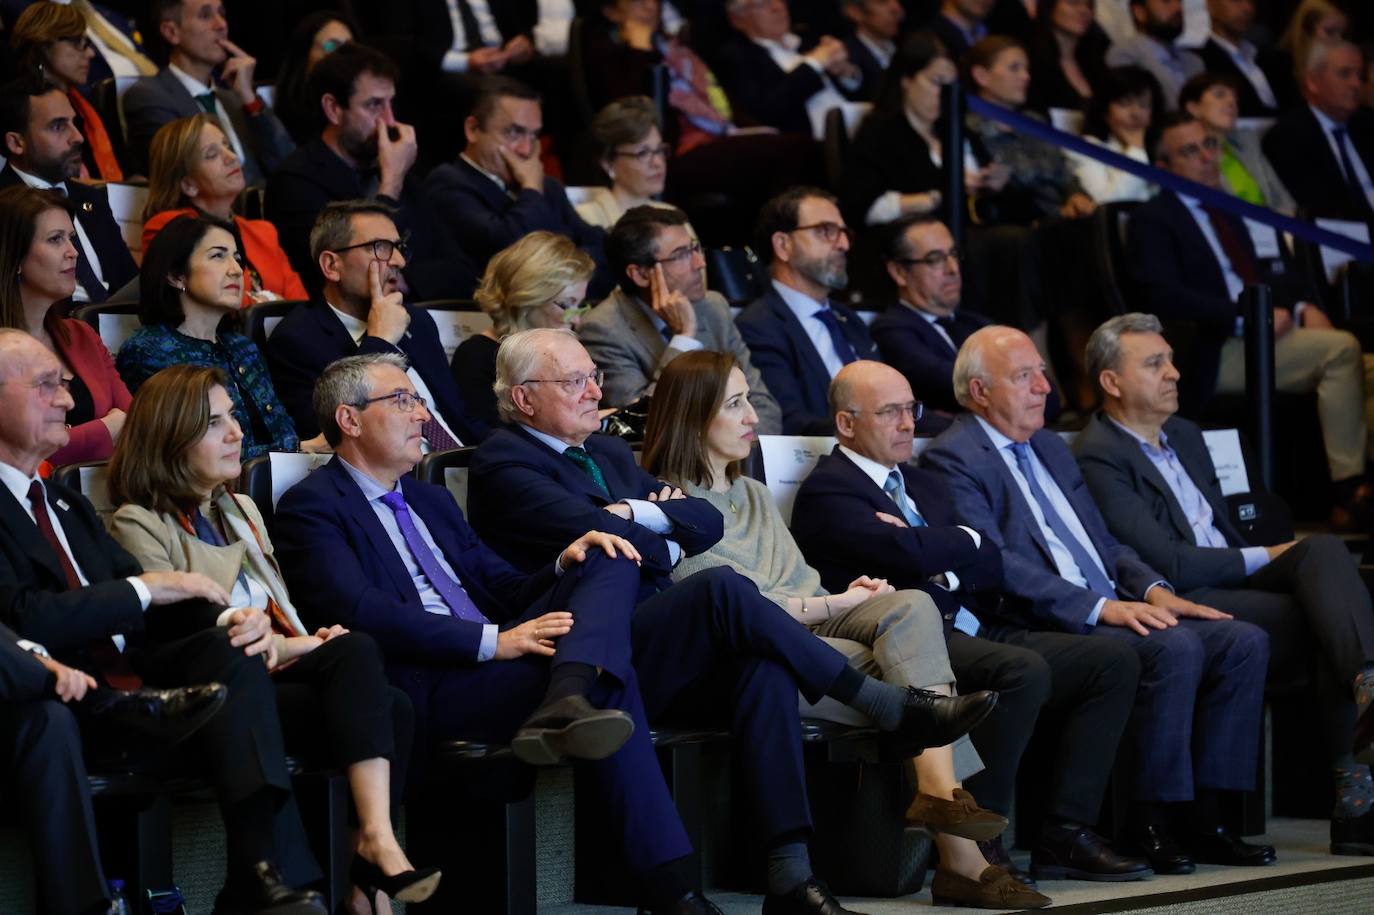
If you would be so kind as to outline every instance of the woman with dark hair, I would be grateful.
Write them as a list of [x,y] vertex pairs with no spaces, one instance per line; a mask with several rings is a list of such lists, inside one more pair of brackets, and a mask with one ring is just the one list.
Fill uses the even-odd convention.
[[307,91],[307,77],[317,62],[344,44],[354,40],[357,30],[346,14],[336,10],[318,10],[299,20],[288,39],[282,63],[276,80],[272,108],[298,147],[314,138],[319,132],[323,119],[318,100]]
[[597,113],[591,124],[591,134],[596,146],[597,163],[610,181],[610,187],[591,187],[587,198],[576,206],[577,212],[588,224],[601,227],[609,231],[627,210],[640,205],[664,205],[660,200],[666,185],[670,148],[663,140],[657,109],[647,96],[635,95],[613,101]]
[[140,281],[140,328],[121,346],[115,362],[124,381],[135,390],[152,375],[166,367],[185,364],[220,368],[230,380],[229,391],[244,428],[243,454],[246,459],[271,451],[330,451],[322,435],[301,443],[291,419],[275,393],[265,361],[254,343],[235,329],[245,274],[239,259],[239,248],[230,225],[205,217],[182,217],[166,225],[145,252]]
[[[731,354],[701,350],[681,355],[663,369],[655,389],[644,441],[643,466],[650,474],[718,507],[726,521],[722,538],[706,552],[683,559],[673,571],[675,581],[711,567],[728,566],[753,581],[762,593],[800,623],[847,654],[853,666],[889,682],[951,694],[953,682],[940,615],[924,593],[894,590],[885,580],[860,577],[843,593],[831,594],[821,587],[819,572],[807,564],[765,485],[740,474],[740,462],[750,454],[757,416],[749,402],[747,380]],[[1020,883],[1003,868],[990,866],[975,842],[995,838],[1006,826],[1005,818],[980,808],[957,779],[956,765],[967,776],[982,766],[963,737],[952,745],[927,749],[912,761],[919,791],[906,812],[906,823],[934,832],[940,855],[932,892],[935,903],[973,905],[990,908],[1040,908],[1051,900]],[[802,706],[805,716],[826,718],[836,714],[824,704]]]
[[[1147,165],[1151,162],[1148,151],[1152,144],[1152,126],[1163,111],[1162,100],[1157,81],[1143,68],[1129,66],[1107,70],[1085,114],[1082,134],[1088,141]],[[1148,181],[1084,156],[1069,153],[1070,162],[1084,191],[1097,202],[1128,201],[1143,201],[1152,196],[1153,187]]]
[[1083,110],[1094,96],[1106,69],[1105,56],[1109,43],[1104,32],[1094,22],[1095,0],[1040,0],[1037,6],[1035,22],[1028,44],[1032,77],[1027,107],[1043,113],[1053,109]]
[[0,326],[26,331],[55,353],[63,364],[74,405],[66,414],[71,433],[69,442],[48,459],[52,465],[107,459],[122,429],[131,397],[98,333],[83,321],[62,317],[61,304],[69,300],[76,287],[77,240],[67,199],[55,190],[37,190],[20,183],[0,192],[0,305]]
[[1296,202],[1264,154],[1261,145],[1261,132],[1238,128],[1239,92],[1232,78],[1223,74],[1202,73],[1188,81],[1180,91],[1179,108],[1195,118],[1219,144],[1219,164],[1222,185],[1234,195],[1248,202],[1290,215],[1296,211]]
[[392,829],[392,809],[398,806],[414,729],[413,710],[405,692],[387,684],[379,650],[370,637],[335,626],[309,633],[299,619],[277,565],[261,514],[251,499],[231,491],[240,471],[242,435],[225,373],[219,369],[184,365],[167,368],[148,379],[134,399],[125,433],[109,464],[109,493],[117,508],[111,523],[111,534],[147,570],[204,573],[231,594],[223,625],[237,624],[233,614],[265,614],[271,621],[271,638],[262,654],[274,681],[285,746],[291,752],[346,771],[358,820],[350,877],[375,913],[377,891],[404,901],[420,902],[432,895],[441,877],[437,869],[415,870],[402,850]]

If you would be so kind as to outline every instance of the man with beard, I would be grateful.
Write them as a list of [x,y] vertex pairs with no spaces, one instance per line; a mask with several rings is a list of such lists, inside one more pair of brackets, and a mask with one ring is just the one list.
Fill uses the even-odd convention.
[[476,271],[460,250],[452,249],[440,253],[431,212],[424,200],[418,177],[411,172],[418,152],[414,127],[396,120],[392,108],[396,92],[397,67],[389,58],[365,46],[349,43],[323,58],[310,73],[306,93],[319,102],[322,127],[319,136],[302,145],[273,174],[266,190],[266,217],[277,227],[282,247],[314,297],[321,291],[321,273],[310,252],[310,233],[321,210],[330,202],[365,198],[385,204],[396,211],[396,225],[412,248],[403,274],[414,298],[435,298],[470,292],[475,286]]
[[1114,43],[1107,53],[1106,62],[1111,67],[1138,66],[1150,72],[1160,84],[1166,108],[1172,110],[1177,107],[1179,92],[1185,82],[1205,69],[1202,59],[1192,51],[1181,49],[1175,44],[1183,31],[1183,0],[1130,0],[1130,10],[1136,26],[1136,35],[1130,39]]
[[764,381],[782,409],[783,434],[828,435],[835,431],[827,400],[830,382],[843,366],[860,359],[881,359],[864,322],[849,308],[828,298],[830,291],[844,288],[848,283],[846,258],[851,236],[832,194],[815,187],[796,187],[773,198],[761,210],[756,230],[756,251],[769,262],[772,289],[750,305],[737,317],[737,325]]
[[0,189],[22,183],[40,189],[55,188],[71,200],[73,221],[77,234],[77,287],[71,298],[78,302],[100,302],[137,275],[137,269],[112,213],[106,190],[70,180],[80,174],[83,138],[75,124],[75,112],[63,90],[48,82],[21,78],[0,88],[0,127],[4,140],[4,154],[9,160],[0,173]]

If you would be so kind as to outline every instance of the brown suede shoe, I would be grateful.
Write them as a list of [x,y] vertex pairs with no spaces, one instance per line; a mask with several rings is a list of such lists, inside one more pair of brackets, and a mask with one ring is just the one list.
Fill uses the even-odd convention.
[[925,794],[918,794],[906,812],[905,822],[908,827],[923,829],[933,834],[942,833],[977,841],[988,840],[1000,835],[1009,824],[1006,818],[979,807],[971,794],[963,789],[954,789],[952,801]]
[[1053,903],[1050,898],[1020,883],[1001,867],[987,866],[977,881],[937,868],[931,887],[933,903],[939,906],[956,906],[989,909],[1015,910],[1045,908]]

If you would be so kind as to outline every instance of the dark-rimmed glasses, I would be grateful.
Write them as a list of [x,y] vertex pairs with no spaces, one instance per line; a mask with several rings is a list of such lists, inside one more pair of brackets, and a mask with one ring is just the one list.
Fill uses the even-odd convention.
[[654,156],[659,156],[666,160],[671,152],[671,147],[665,143],[657,146],[648,146],[633,150],[627,151],[616,150],[612,155],[617,158],[633,158],[641,165],[646,165]]
[[946,250],[933,250],[919,258],[898,258],[895,262],[907,266],[923,266],[933,268],[943,267],[947,260],[952,260],[957,264],[962,262],[963,256],[962,250],[956,246]]
[[905,417],[910,417],[913,422],[919,421],[923,415],[923,403],[918,400],[902,404],[891,404],[874,411],[854,410],[848,410],[842,411],[854,415],[865,413],[872,414],[881,425],[894,425]]
[[413,412],[417,405],[423,408],[427,408],[427,402],[424,397],[410,391],[398,390],[380,396],[369,398],[350,405],[361,410],[372,404],[388,400],[392,400],[399,411],[407,413]]
[[408,234],[399,240],[385,239],[379,238],[334,249],[335,253],[341,253],[355,249],[371,247],[374,258],[379,261],[386,262],[390,261],[393,251],[399,252],[403,260],[408,260],[410,251],[409,238]]
[[679,263],[690,259],[702,253],[703,248],[699,241],[694,241],[689,244],[676,249],[666,257],[662,258],[655,258],[653,262],[659,264]]
[[790,232],[813,231],[817,232],[826,243],[835,244],[842,236],[848,241],[852,241],[852,232],[848,227],[834,222],[827,221],[818,223],[798,226]]

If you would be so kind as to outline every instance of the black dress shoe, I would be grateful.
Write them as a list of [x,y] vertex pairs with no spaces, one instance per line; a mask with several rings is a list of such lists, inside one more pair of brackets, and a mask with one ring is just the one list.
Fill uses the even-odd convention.
[[1017,865],[1013,860],[1003,844],[1002,837],[999,836],[989,840],[977,842],[978,847],[988,864],[1002,868],[1008,872],[1013,879],[1022,884],[1033,889],[1037,886],[1035,879],[1031,874]]
[[1330,852],[1334,855],[1374,856],[1374,810],[1357,817],[1351,818],[1333,818],[1330,825],[1330,833],[1331,841]]
[[765,897],[762,909],[762,915],[864,915],[861,913],[846,909],[834,898],[825,884],[813,876],[786,895],[769,894]]
[[1195,862],[1163,827],[1155,825],[1149,825],[1140,830],[1135,838],[1136,848],[1149,862],[1156,875],[1172,875],[1191,874],[1196,870]]
[[569,758],[584,760],[601,760],[616,752],[634,732],[634,722],[628,714],[616,709],[596,709],[583,695],[565,697],[537,710],[517,731],[511,745],[516,757],[529,765],[556,765]]
[[297,890],[286,884],[273,864],[267,861],[260,861],[254,867],[252,875],[232,890],[227,885],[220,893],[214,908],[214,915],[328,915],[322,896],[313,890]]
[[93,722],[119,732],[132,732],[170,746],[183,741],[213,717],[223,705],[227,694],[226,686],[216,683],[171,689],[102,690],[81,704],[81,713]]
[[1265,866],[1276,862],[1276,852],[1272,846],[1248,843],[1219,826],[1212,831],[1200,832],[1196,831],[1186,834],[1183,841],[1188,850],[1196,860],[1203,863],[1230,866]]
[[1143,859],[1118,855],[1104,839],[1085,826],[1069,823],[1048,831],[1032,853],[1031,874],[1038,880],[1073,879],[1100,882],[1120,882],[1147,879],[1153,875],[1149,863]]
[[667,907],[640,907],[636,915],[724,915],[721,909],[700,893],[696,891],[689,891]]
[[993,691],[979,691],[967,695],[947,696],[928,690],[906,687],[905,703],[900,724],[893,732],[883,735],[882,742],[885,750],[903,755],[915,754],[928,747],[945,746],[966,734],[984,720],[997,704],[998,694]]

